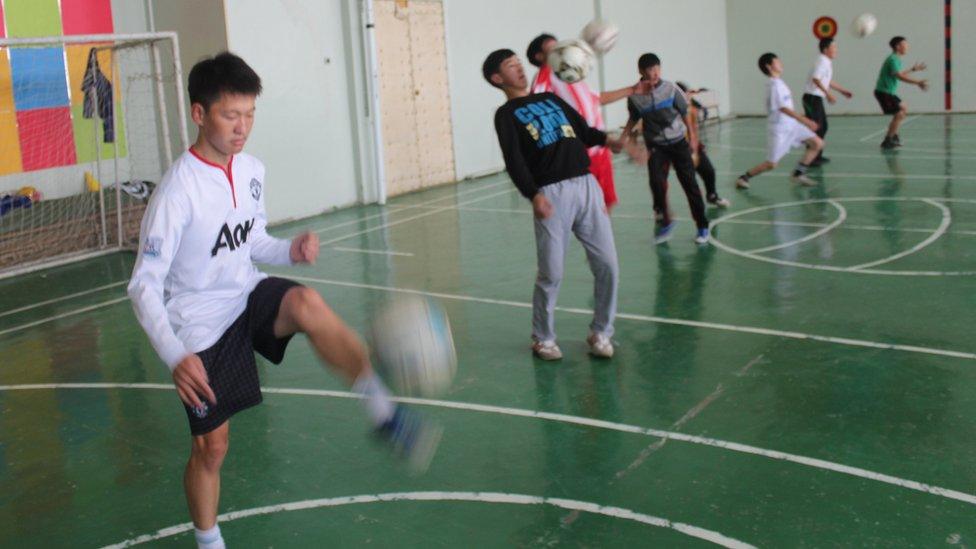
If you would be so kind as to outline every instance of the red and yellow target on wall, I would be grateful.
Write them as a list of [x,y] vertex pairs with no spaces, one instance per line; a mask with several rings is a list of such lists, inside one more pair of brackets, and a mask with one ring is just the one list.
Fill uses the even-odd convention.
[[836,35],[838,28],[837,22],[834,18],[827,16],[822,16],[815,20],[813,27],[813,34],[819,39],[832,38]]

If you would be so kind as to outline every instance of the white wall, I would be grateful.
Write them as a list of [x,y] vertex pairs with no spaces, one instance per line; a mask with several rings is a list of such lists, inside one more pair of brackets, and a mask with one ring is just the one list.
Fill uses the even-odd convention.
[[[930,67],[923,75],[929,79],[930,89],[926,94],[913,86],[901,82],[898,93],[914,112],[942,112],[944,104],[944,77],[943,0],[819,0],[815,2],[804,0],[728,0],[728,50],[733,110],[738,114],[764,114],[764,78],[757,66],[758,57],[767,50],[776,53],[785,65],[784,79],[791,89],[798,108],[806,77],[818,53],[817,40],[812,32],[813,21],[825,14],[836,19],[840,28],[836,38],[839,52],[834,64],[834,79],[855,93],[854,100],[839,99],[837,104],[827,108],[830,113],[858,113],[881,114],[873,93],[880,66],[890,51],[888,41],[895,35],[907,36],[911,49],[903,61],[906,68],[917,61],[926,61]],[[880,19],[876,32],[865,39],[854,38],[849,31],[850,24],[857,15],[864,12],[874,13]],[[958,64],[963,58],[959,53],[962,49],[956,48]]]
[[[507,46],[521,56],[531,79],[536,70],[523,58],[528,42],[541,32],[548,32],[560,38],[575,37],[586,23],[593,19],[599,6],[603,17],[620,26],[621,34],[615,49],[603,58],[606,89],[611,90],[633,84],[638,79],[636,61],[640,54],[652,51],[663,57],[665,78],[685,80],[694,85],[715,89],[723,100],[723,112],[729,109],[728,62],[724,53],[726,41],[725,0],[602,0],[499,0],[491,2],[472,2],[468,0],[444,0],[448,40],[448,58],[457,173],[460,178],[496,171],[504,167],[492,122],[495,109],[504,102],[504,96],[485,82],[481,75],[481,64],[490,51]],[[607,126],[612,129],[626,122],[625,101],[607,107]],[[594,70],[587,80],[594,89],[601,89],[599,71]]]
[[354,114],[350,112],[350,85],[347,72],[347,55],[344,41],[347,25],[341,0],[233,0],[227,3],[226,17],[229,49],[244,58],[262,78],[264,91],[259,99],[255,124],[246,150],[264,161],[268,171],[267,207],[271,221],[310,216],[336,207],[354,204],[358,198],[357,150],[355,145]]
[[[723,54],[727,46],[726,25],[726,0],[605,0],[602,4],[602,17],[619,25],[621,32],[617,45],[604,59],[607,89],[616,89],[633,83],[638,79],[637,60],[642,53],[656,53],[662,60],[663,79],[684,81],[694,88],[705,87],[717,92],[721,102],[720,109],[724,116],[730,110],[728,58]],[[607,106],[607,126],[615,129],[626,122],[626,100]]]

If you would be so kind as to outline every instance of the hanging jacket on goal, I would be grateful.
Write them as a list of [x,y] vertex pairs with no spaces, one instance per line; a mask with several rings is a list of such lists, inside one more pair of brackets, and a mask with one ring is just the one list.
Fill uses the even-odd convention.
[[99,67],[96,48],[90,48],[86,71],[84,75],[81,90],[84,94],[83,107],[83,117],[90,120],[95,114],[97,101],[97,113],[103,124],[103,139],[105,143],[114,143],[114,128],[113,87],[111,82],[102,72]]
[[263,188],[265,169],[262,163],[252,156],[243,153],[233,156],[226,168],[209,162],[191,150],[180,156],[167,172],[153,194],[142,221],[138,256],[127,290],[137,317],[161,359],[173,370],[184,357],[211,347],[245,309],[248,295],[266,275],[255,267],[254,262],[278,265],[290,265],[290,242],[267,235]]

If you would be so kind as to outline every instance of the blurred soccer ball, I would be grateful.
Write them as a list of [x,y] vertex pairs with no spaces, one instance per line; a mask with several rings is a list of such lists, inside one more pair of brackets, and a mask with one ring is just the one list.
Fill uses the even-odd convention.
[[595,55],[591,47],[585,41],[578,39],[558,42],[547,56],[547,63],[552,69],[554,74],[561,80],[568,83],[573,83],[583,80],[591,69]]
[[851,31],[855,37],[863,38],[873,33],[877,26],[878,22],[876,17],[870,13],[865,13],[856,17],[852,23]]
[[619,28],[611,22],[599,20],[593,20],[584,27],[581,32],[580,38],[589,44],[597,55],[603,55],[610,51],[616,43],[619,36]]
[[417,296],[402,296],[395,299],[385,306],[374,319],[371,337],[376,360],[376,370],[395,393],[403,396],[422,397],[435,397],[441,395],[450,387],[457,370],[457,359],[449,321],[443,307],[435,300]]

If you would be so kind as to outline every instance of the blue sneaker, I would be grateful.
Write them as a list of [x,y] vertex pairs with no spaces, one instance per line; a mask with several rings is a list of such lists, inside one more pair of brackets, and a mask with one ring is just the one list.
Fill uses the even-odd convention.
[[655,236],[655,244],[661,244],[667,241],[671,238],[673,231],[676,226],[677,222],[673,220],[669,224],[660,226],[656,229]]
[[441,437],[443,429],[440,425],[426,420],[419,414],[401,405],[397,405],[394,415],[385,423],[375,430],[377,436],[391,445],[393,453],[406,461],[411,472],[418,474],[426,471],[435,453]]
[[695,240],[696,243],[701,245],[708,244],[710,236],[710,232],[708,228],[702,228],[698,230]]

